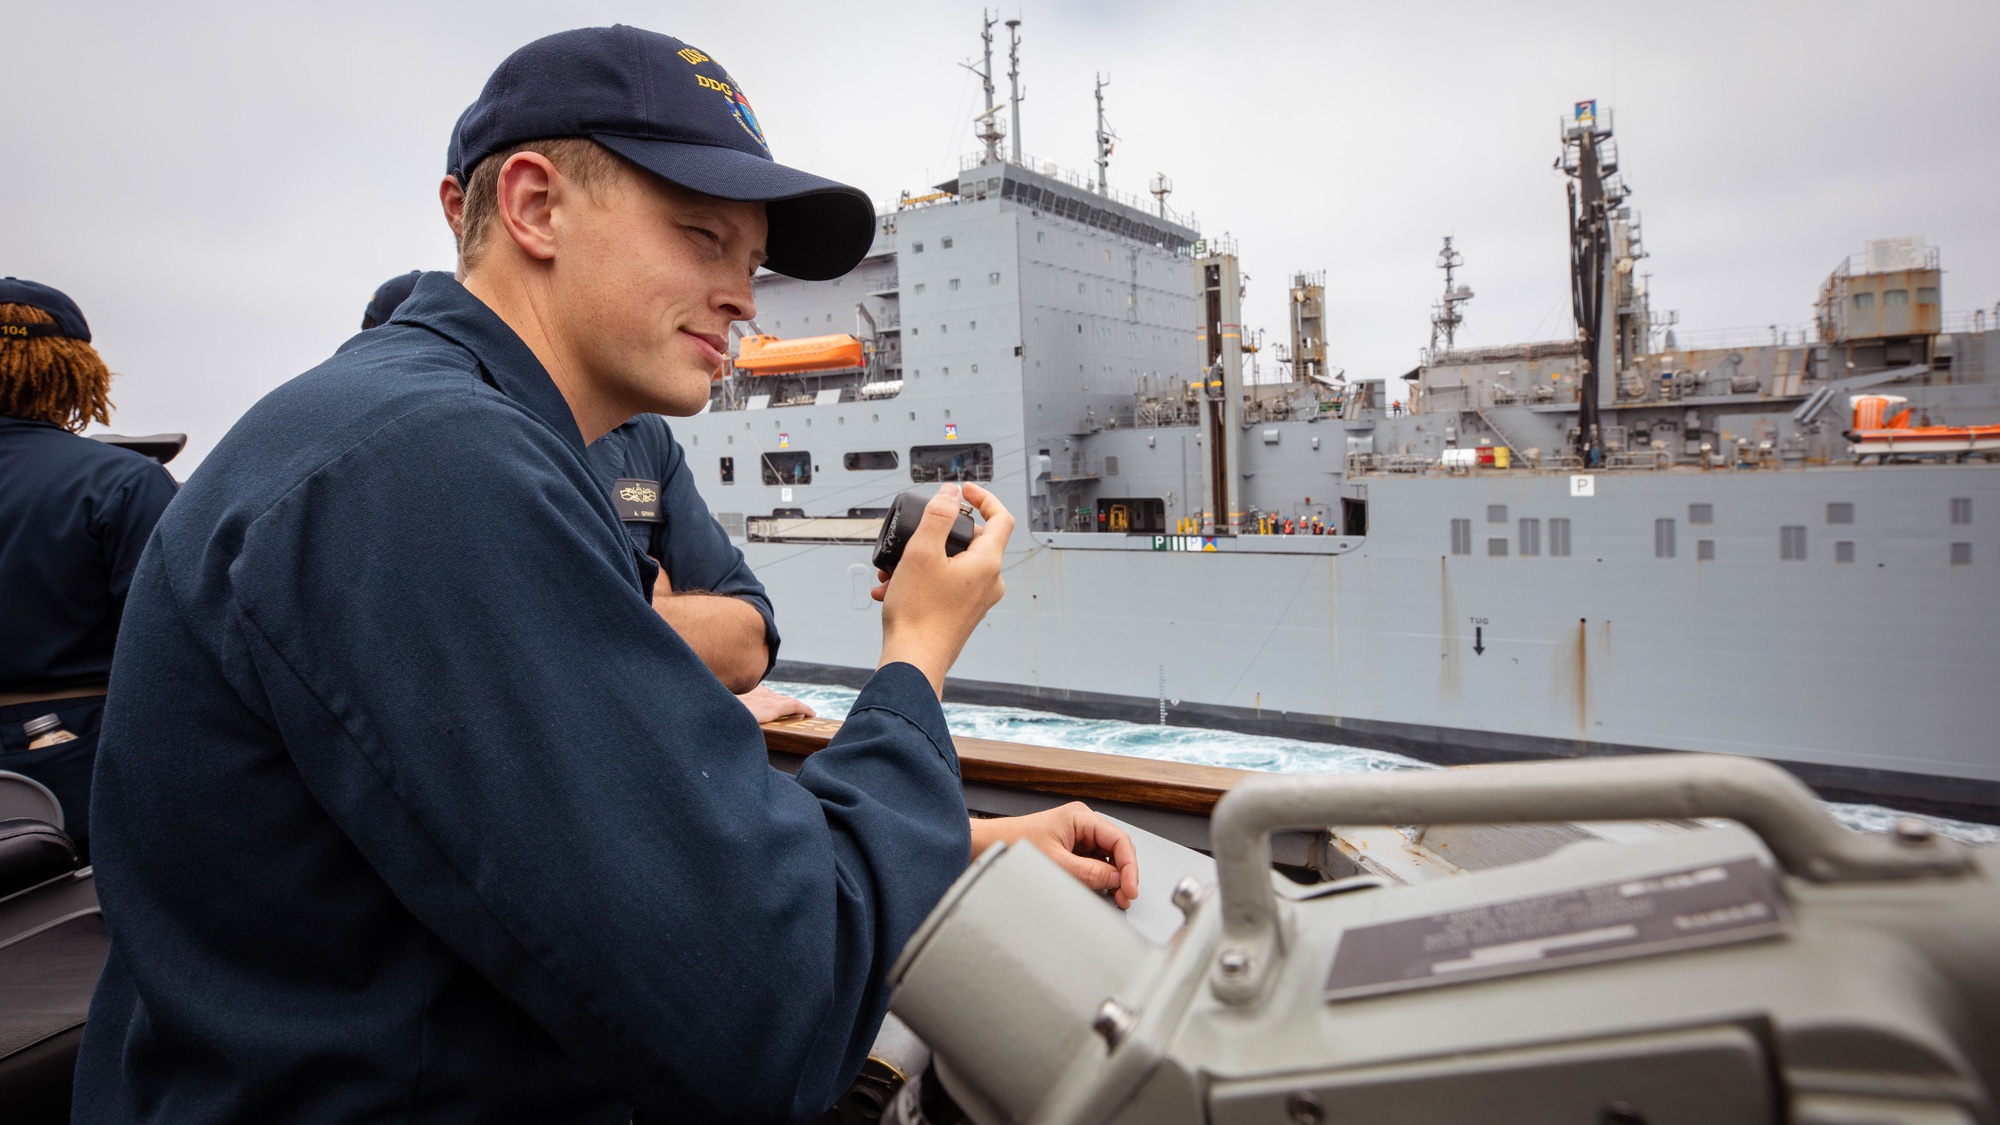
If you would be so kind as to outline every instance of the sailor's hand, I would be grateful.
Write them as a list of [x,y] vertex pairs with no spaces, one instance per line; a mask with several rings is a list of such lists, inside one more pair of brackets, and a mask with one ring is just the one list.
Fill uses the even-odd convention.
[[811,706],[798,699],[779,693],[761,683],[750,691],[737,696],[759,724],[790,718],[814,718],[818,714]]
[[975,858],[996,842],[1032,844],[1093,891],[1110,892],[1119,909],[1128,909],[1139,893],[1137,856],[1129,835],[1081,802],[1072,802],[1043,812],[1012,818],[975,819],[971,822],[972,854]]
[[[897,567],[893,583],[885,578],[871,595],[883,603],[883,644],[881,664],[908,662],[923,672],[941,698],[945,676],[984,615],[1003,595],[1002,556],[1014,525],[1013,517],[990,492],[976,485],[943,484],[928,504]],[[954,557],[946,557],[946,537],[958,517],[961,494],[985,519],[968,548]]]

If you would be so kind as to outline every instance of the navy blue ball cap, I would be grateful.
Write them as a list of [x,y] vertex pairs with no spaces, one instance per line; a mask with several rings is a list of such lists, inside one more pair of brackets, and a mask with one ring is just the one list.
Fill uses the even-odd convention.
[[364,311],[362,330],[374,328],[388,322],[398,307],[408,298],[423,271],[413,270],[407,273],[391,278],[376,289]]
[[60,336],[88,343],[92,338],[86,321],[79,307],[67,295],[51,287],[6,276],[0,279],[0,304],[18,304],[38,309],[50,315],[55,321],[54,325],[34,324],[0,324],[0,338],[13,338],[43,336]]
[[765,203],[769,223],[768,270],[807,280],[829,279],[849,272],[867,252],[874,235],[874,205],[861,190],[775,163],[756,115],[740,86],[713,57],[675,38],[626,25],[563,31],[523,46],[501,63],[455,130],[461,184],[483,159],[524,141],[564,137],[588,137],[640,167],[682,187],[723,199]]
[[446,173],[457,181],[462,189],[468,182],[467,176],[462,166],[463,156],[461,133],[465,120],[474,107],[469,105],[454,123],[448,145]]

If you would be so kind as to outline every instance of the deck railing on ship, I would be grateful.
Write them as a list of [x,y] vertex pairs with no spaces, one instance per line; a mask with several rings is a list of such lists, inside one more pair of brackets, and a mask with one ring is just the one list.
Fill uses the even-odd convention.
[[[1006,816],[1027,814],[1082,799],[1101,812],[1188,847],[1209,850],[1208,816],[1222,796],[1254,771],[954,736],[968,809],[976,814]],[[772,765],[788,773],[796,772],[807,756],[825,748],[840,729],[840,722],[826,719],[794,719],[764,724],[765,741]],[[1340,873],[1353,866],[1342,861],[1328,832],[1279,834],[1272,843],[1275,863]]]

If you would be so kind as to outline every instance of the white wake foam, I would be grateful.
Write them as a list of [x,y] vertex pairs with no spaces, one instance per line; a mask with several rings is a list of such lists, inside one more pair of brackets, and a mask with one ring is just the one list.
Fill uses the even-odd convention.
[[[1312,773],[1370,772],[1437,768],[1399,754],[1356,747],[1207,729],[1076,718],[1021,708],[945,703],[948,726],[955,735],[1269,772]],[[844,718],[858,693],[848,688],[774,681],[768,686],[811,704],[824,718]],[[1828,809],[1847,827],[1864,832],[1885,832],[1899,819],[1913,815],[1879,806],[1827,802]],[[1933,816],[1921,816],[1945,837],[1975,844],[2000,844],[2000,827]]]

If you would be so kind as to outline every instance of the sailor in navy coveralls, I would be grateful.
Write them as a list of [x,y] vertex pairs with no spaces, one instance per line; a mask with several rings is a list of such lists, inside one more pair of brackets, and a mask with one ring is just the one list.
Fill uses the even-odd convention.
[[[814,717],[814,709],[801,701],[761,685],[762,678],[775,663],[780,641],[769,596],[696,489],[684,453],[664,418],[650,412],[636,416],[589,445],[587,453],[636,547],[660,568],[651,594],[655,608],[761,722],[789,716]],[[362,318],[363,331],[386,324],[409,295],[421,272],[413,271],[390,279],[376,290]],[[455,140],[448,158],[445,216],[456,234],[462,220],[463,193],[457,181],[458,149]]]
[[22,773],[49,787],[63,808],[66,829],[84,856],[89,856],[89,793],[103,703],[127,591],[145,543],[178,486],[160,464],[139,453],[85,438],[76,433],[91,421],[108,422],[110,373],[91,344],[91,333],[80,309],[62,292],[34,282],[0,277],[0,769]]
[[[714,523],[691,477],[684,454],[663,417],[649,413],[637,415],[591,444],[588,453],[637,547],[662,568],[652,596],[655,608],[761,722],[792,716],[812,717],[817,713],[808,704],[762,685],[762,677],[775,665],[780,642],[771,600],[737,549]],[[439,193],[442,212],[456,240],[462,233],[466,174],[460,137],[467,109],[452,129]],[[364,316],[363,329],[389,321],[397,305],[408,296],[415,273],[392,278],[377,290]],[[717,597],[738,599],[757,614],[752,618],[730,603],[698,600]]]
[[866,253],[874,215],[861,192],[773,164],[741,88],[710,56],[668,37],[623,27],[560,33],[524,47],[499,67],[461,126],[470,179],[460,276],[425,274],[394,318],[265,398],[230,431],[161,520],[133,578],[108,698],[96,782],[98,885],[112,942],[77,1067],[77,1122],[568,1122],[796,1120],[824,1112],[855,1074],[885,1011],[887,967],[974,850],[1008,838],[1069,855],[1079,876],[1128,900],[1137,888],[1128,843],[1086,813],[969,825],[938,693],[965,640],[1001,594],[1000,561],[1013,518],[982,488],[963,488],[987,523],[968,551],[944,557],[959,490],[940,489],[883,599],[883,660],[835,740],[791,778],[769,767],[757,723],[648,601],[652,562],[633,544],[588,458],[587,443],[638,413],[699,410],[729,322],[750,317],[756,264],[808,279],[841,275]]

